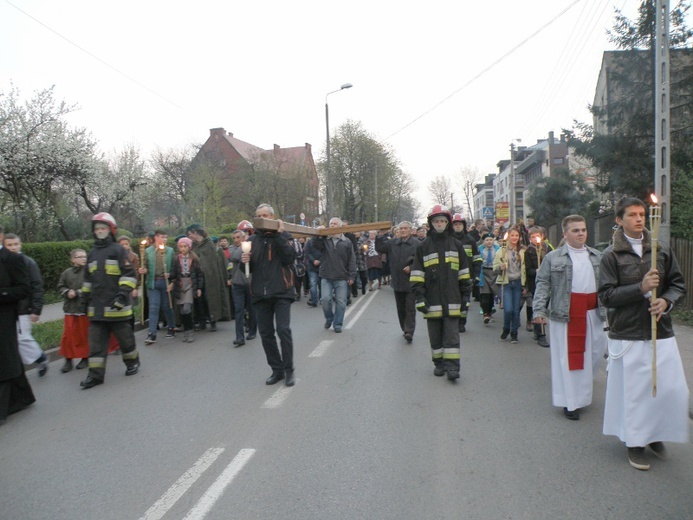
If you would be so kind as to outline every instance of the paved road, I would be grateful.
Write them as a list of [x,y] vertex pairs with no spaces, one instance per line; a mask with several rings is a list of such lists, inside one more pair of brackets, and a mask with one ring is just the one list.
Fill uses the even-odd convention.
[[268,519],[387,519],[688,518],[693,508],[693,446],[670,445],[671,461],[653,461],[653,469],[645,473],[630,468],[620,441],[601,435],[605,374],[597,378],[594,403],[577,422],[568,421],[550,403],[549,353],[521,333],[519,346],[498,341],[499,323],[484,327],[476,313],[463,340],[462,379],[456,384],[434,377],[422,321],[413,344],[406,345],[398,330],[390,287],[362,296],[350,307],[344,333],[337,335],[322,328],[322,313],[299,302],[293,308],[297,386],[265,386],[264,380],[269,374],[258,338],[239,349],[230,348],[233,323],[221,323],[217,333],[202,332],[191,346],[175,338],[142,348],[142,371],[127,379],[120,358],[110,357],[106,384],[84,392],[77,387],[84,371],[59,374],[57,360],[45,379],[29,375],[39,403],[12,417],[0,430],[0,501],[3,519],[70,519],[93,515],[105,519]]

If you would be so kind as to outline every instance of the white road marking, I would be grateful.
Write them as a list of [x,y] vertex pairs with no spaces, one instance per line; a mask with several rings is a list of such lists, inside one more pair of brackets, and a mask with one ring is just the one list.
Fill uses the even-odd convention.
[[163,517],[166,513],[197,480],[225,450],[224,448],[210,448],[197,460],[193,466],[184,473],[166,492],[161,498],[151,506],[139,520],[158,520]]
[[252,457],[256,450],[254,449],[242,449],[220,475],[185,517],[184,520],[201,520],[207,515],[214,505],[217,500],[221,497],[226,488]]
[[364,305],[358,312],[354,318],[350,320],[343,328],[347,330],[351,328],[357,321],[365,311],[378,293],[377,290],[369,297]]
[[279,407],[288,396],[290,392],[292,387],[282,386],[268,399],[264,402],[261,408],[271,409]]
[[329,347],[334,341],[335,340],[322,340],[315,349],[309,356],[310,357],[320,357],[326,352]]

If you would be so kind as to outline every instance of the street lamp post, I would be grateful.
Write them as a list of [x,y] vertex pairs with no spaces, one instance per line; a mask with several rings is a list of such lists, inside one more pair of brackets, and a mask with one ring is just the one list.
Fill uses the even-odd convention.
[[345,83],[338,89],[327,93],[325,97],[326,140],[326,196],[327,200],[326,207],[327,219],[332,218],[334,209],[333,204],[334,203],[333,196],[333,182],[330,164],[331,159],[330,154],[330,140],[329,117],[328,96],[333,93],[353,87],[352,83]]

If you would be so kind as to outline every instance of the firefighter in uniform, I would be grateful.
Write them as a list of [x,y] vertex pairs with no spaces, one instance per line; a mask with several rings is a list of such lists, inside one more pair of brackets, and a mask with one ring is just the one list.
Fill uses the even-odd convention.
[[463,303],[469,296],[472,286],[469,272],[467,256],[461,243],[452,236],[452,217],[446,206],[434,205],[428,216],[429,229],[426,237],[416,251],[410,277],[416,300],[416,308],[426,318],[435,376],[447,375],[448,380],[453,381],[459,378],[460,364],[460,342],[458,328]]
[[88,335],[89,345],[89,371],[85,380],[79,384],[84,390],[104,383],[109,338],[112,332],[119,344],[126,369],[125,376],[131,376],[138,372],[140,364],[134,333],[130,325],[132,313],[131,291],[136,287],[136,274],[127,252],[116,240],[117,227],[115,220],[109,213],[102,212],[92,216],[92,229],[95,239],[94,246],[88,254],[87,265],[82,292],[82,302],[90,322]]
[[[467,258],[468,265],[470,269],[470,274],[474,284],[478,283],[481,270],[482,260],[476,243],[468,234],[467,225],[466,221],[461,214],[457,213],[452,217],[453,236],[463,245]],[[466,331],[467,316],[470,302],[468,297],[463,303],[461,314],[459,321],[459,332],[462,333]]]

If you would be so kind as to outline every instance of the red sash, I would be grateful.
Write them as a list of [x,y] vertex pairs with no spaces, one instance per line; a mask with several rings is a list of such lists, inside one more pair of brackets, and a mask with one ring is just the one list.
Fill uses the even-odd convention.
[[584,367],[584,358],[586,338],[587,322],[587,311],[598,308],[597,293],[572,293],[570,304],[568,329],[567,334],[568,338],[568,362],[569,370],[582,370]]

